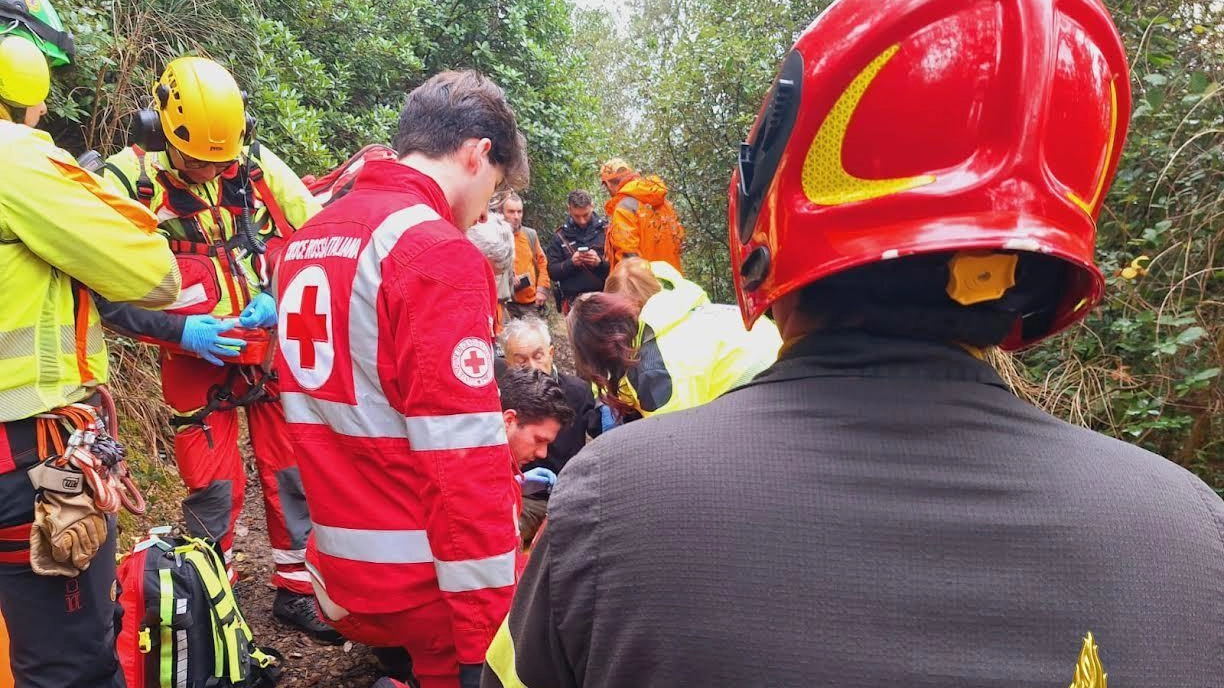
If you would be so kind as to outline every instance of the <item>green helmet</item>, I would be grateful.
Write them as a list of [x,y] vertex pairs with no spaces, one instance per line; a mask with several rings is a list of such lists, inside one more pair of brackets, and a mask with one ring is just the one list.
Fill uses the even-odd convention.
[[0,0],[0,35],[18,35],[28,38],[45,54],[53,67],[63,66],[71,63],[75,50],[73,36],[65,30],[59,16],[48,0]]

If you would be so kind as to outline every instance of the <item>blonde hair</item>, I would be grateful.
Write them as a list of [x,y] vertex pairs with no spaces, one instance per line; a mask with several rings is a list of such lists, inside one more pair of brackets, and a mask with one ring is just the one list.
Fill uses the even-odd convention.
[[653,273],[649,262],[641,258],[634,257],[620,261],[610,273],[605,283],[605,292],[623,295],[635,304],[639,312],[647,300],[662,290],[662,285]]

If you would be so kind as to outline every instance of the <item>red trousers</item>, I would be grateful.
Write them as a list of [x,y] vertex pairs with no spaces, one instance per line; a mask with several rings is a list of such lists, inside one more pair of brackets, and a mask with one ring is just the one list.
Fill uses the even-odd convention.
[[[236,577],[232,568],[234,528],[244,501],[246,476],[239,446],[239,421],[237,409],[209,413],[202,425],[182,426],[175,436],[174,449],[179,472],[190,493],[182,506],[188,530],[194,536],[211,538],[220,544],[232,580]],[[251,442],[266,510],[267,529],[274,556],[273,586],[308,595],[313,592],[305,565],[305,547],[310,528],[309,515],[282,408],[274,397],[245,406]],[[206,405],[211,391],[225,384],[231,366],[219,367],[189,355],[162,355],[162,383],[164,399],[177,414],[188,416]],[[249,391],[248,379],[238,375],[230,394],[240,396]],[[275,395],[275,383],[268,382],[268,393]]]
[[459,664],[452,632],[452,613],[448,605],[440,599],[423,607],[390,614],[351,614],[339,620],[324,619],[347,639],[375,647],[403,647],[411,656],[414,674],[422,688],[459,688]]

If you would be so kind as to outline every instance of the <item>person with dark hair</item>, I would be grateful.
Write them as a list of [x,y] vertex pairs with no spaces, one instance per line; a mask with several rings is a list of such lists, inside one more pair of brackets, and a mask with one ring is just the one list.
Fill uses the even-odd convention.
[[[710,303],[704,291],[665,262],[648,263],[634,257],[618,264],[608,282],[627,284],[646,281],[650,283],[633,291],[586,294],[574,303],[567,319],[577,374],[597,387],[601,399],[622,420],[681,410],[703,404],[752,379],[775,361],[782,342],[774,322],[764,318],[751,329],[745,328],[734,306]],[[621,274],[638,276],[632,281]]]
[[1079,322],[1101,298],[1105,280],[1093,261],[1095,224],[1123,149],[1131,107],[1130,72],[1119,33],[1099,0],[991,0],[980,2],[838,0],[802,33],[785,59],[738,159],[729,194],[731,264],[744,321],[750,325],[771,309],[787,341],[779,362],[756,380],[700,408],[636,423],[599,438],[571,461],[550,500],[549,524],[536,544],[506,624],[491,647],[482,686],[599,688],[639,685],[997,687],[1210,686],[1223,674],[1224,501],[1189,471],[1150,452],[1057,419],[1017,398],[982,356],[984,346],[1020,349]]
[[554,234],[546,250],[549,275],[552,279],[555,300],[558,311],[565,314],[573,300],[585,293],[602,291],[609,267],[605,254],[607,219],[595,213],[593,197],[587,191],[575,190],[570,192],[567,198],[568,219]]
[[409,652],[420,688],[465,688],[478,682],[479,665],[512,596],[519,550],[514,517],[518,498],[494,374],[493,323],[496,289],[490,264],[462,232],[482,218],[496,187],[525,183],[527,170],[522,136],[501,87],[474,71],[439,73],[407,95],[396,143],[400,159],[368,161],[351,191],[305,225],[288,246],[277,279],[280,307],[276,366],[282,386],[281,399],[300,463],[313,526],[307,552],[311,580],[326,621],[348,638],[374,646],[400,647]]
[[519,510],[520,528],[523,548],[529,548],[544,518],[544,509],[528,509],[527,504],[540,504],[539,497],[546,497],[557,479],[557,473],[548,467],[528,464],[545,459],[550,447],[563,427],[572,424],[575,415],[560,384],[554,377],[535,368],[509,367],[501,372],[498,378],[508,442],[517,471],[521,471],[517,476],[524,497]]
[[[551,375],[530,367],[510,367],[498,379],[498,383],[511,456],[519,467],[525,467],[532,462],[544,459],[547,455],[549,445],[554,441],[560,429],[574,421],[575,415],[559,382]],[[549,473],[556,474],[545,467],[538,467]]]
[[[546,456],[532,460],[522,467],[525,472],[540,467],[555,474],[560,474],[567,462],[585,446],[588,436],[595,437],[602,432],[601,415],[589,383],[575,376],[560,372],[555,366],[553,360],[554,349],[548,325],[538,318],[529,317],[510,321],[501,335],[501,341],[509,366],[535,369],[550,376],[559,383],[573,416],[572,420],[564,424],[548,446]],[[525,496],[521,520],[521,537],[526,545],[531,542],[546,513],[548,493],[541,491]],[[506,387],[502,386],[504,406]]]

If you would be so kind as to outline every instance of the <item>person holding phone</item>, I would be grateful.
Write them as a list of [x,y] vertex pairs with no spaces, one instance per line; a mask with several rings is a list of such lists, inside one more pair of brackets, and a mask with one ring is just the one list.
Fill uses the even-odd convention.
[[556,232],[546,250],[549,275],[552,279],[554,298],[559,312],[567,313],[570,305],[577,297],[585,293],[602,291],[609,272],[609,266],[604,253],[607,219],[595,213],[593,199],[588,191],[574,190],[567,197],[568,220]]

